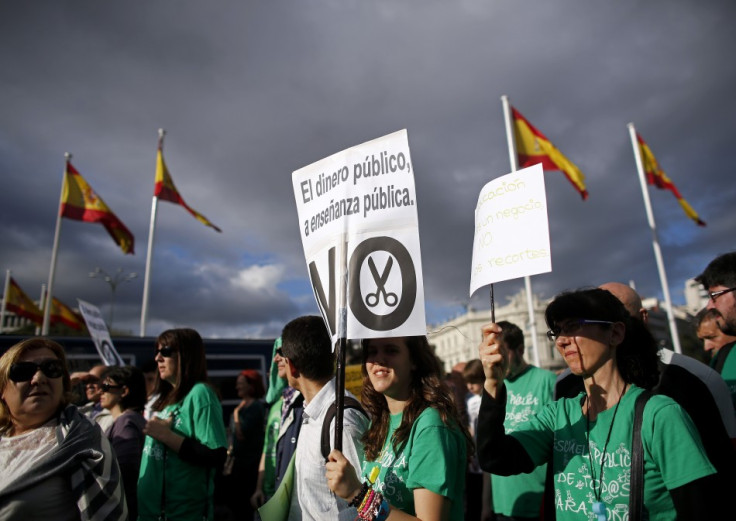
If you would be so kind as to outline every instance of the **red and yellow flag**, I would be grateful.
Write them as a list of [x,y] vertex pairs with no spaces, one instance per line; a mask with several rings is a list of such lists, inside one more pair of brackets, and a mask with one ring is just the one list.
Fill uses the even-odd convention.
[[6,302],[6,309],[14,313],[18,316],[26,318],[40,325],[43,321],[43,312],[35,303],[19,286],[12,277],[9,280],[9,284]]
[[520,168],[531,166],[540,163],[545,170],[561,170],[581,195],[584,201],[589,196],[584,181],[585,177],[575,164],[565,157],[546,137],[518,112],[515,108],[511,107],[513,120],[516,145],[519,164]]
[[674,195],[688,217],[695,221],[697,225],[705,227],[706,223],[700,219],[697,213],[681,195],[676,187],[673,183],[659,166],[657,161],[650,148],[640,135],[637,133],[638,144],[642,161],[648,184],[653,185],[660,189],[670,190]]
[[83,319],[69,307],[53,296],[50,311],[50,324],[60,323],[77,330],[83,330],[84,326]]
[[116,243],[120,246],[124,253],[134,254],[134,237],[128,229],[109,208],[73,166],[67,161],[61,199],[61,216],[76,220],[88,222],[98,222],[102,224]]
[[216,230],[221,233],[221,229],[208,220],[205,216],[190,207],[183,199],[176,188],[169,172],[163,158],[161,147],[157,149],[157,158],[155,180],[155,187],[154,196],[166,201],[181,205],[193,216],[202,223]]

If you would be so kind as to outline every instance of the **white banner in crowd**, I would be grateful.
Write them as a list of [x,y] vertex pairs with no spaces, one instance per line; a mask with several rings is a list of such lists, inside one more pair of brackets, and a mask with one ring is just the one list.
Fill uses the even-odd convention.
[[114,347],[105,322],[98,308],[90,303],[78,299],[79,309],[85,321],[91,337],[100,356],[104,364],[108,366],[121,365],[126,365]]
[[[310,278],[319,307],[334,341],[340,336],[353,339],[426,334],[426,326],[415,185],[406,129],[345,150],[294,172],[292,176],[301,236]],[[346,307],[344,314],[340,310],[344,287]]]
[[480,193],[475,213],[475,230],[470,287],[470,297],[479,288],[492,283],[551,271],[551,258],[546,196],[542,165],[538,164],[495,179],[484,186]]

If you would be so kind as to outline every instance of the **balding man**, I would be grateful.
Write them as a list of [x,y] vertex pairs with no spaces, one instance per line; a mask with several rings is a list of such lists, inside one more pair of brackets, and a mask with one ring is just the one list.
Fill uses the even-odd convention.
[[72,386],[79,382],[83,382],[85,386],[85,392],[88,402],[79,409],[87,418],[99,425],[104,433],[112,424],[114,420],[110,412],[102,407],[100,403],[100,398],[103,392],[101,386],[102,380],[107,369],[106,365],[96,365],[87,372],[76,372],[71,375]]
[[[699,432],[710,461],[722,477],[723,492],[736,489],[736,421],[728,387],[718,373],[706,365],[690,357],[676,353],[668,349],[660,349],[659,382],[652,392],[671,397],[690,415]],[[648,315],[642,304],[640,296],[629,286],[616,282],[610,282],[599,286],[614,295],[622,302],[631,316],[647,323]],[[567,370],[559,375],[556,385],[555,399],[575,396],[583,390],[582,378],[574,376]]]

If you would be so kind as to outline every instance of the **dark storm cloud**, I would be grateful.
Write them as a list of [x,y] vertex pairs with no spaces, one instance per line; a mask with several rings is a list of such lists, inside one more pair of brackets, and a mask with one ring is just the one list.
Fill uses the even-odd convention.
[[[729,25],[735,11],[731,2],[563,2],[527,4],[516,2],[348,2],[316,1],[304,2],[132,2],[110,4],[67,2],[3,3],[0,7],[0,88],[4,97],[0,125],[0,167],[4,188],[0,195],[0,262],[33,297],[48,275],[64,152],[73,152],[73,164],[136,236],[136,256],[124,256],[99,225],[63,221],[55,294],[67,302],[79,297],[107,308],[111,288],[87,276],[96,266],[140,274],[116,291],[115,326],[138,332],[158,127],[167,128],[164,156],[184,200],[224,230],[221,235],[197,222],[180,206],[159,203],[148,334],[172,325],[189,325],[216,336],[274,335],[290,317],[317,311],[308,285],[291,186],[291,172],[343,149],[407,127],[415,171],[428,320],[438,322],[467,302],[473,235],[473,209],[482,185],[510,170],[500,98],[502,93],[585,173],[590,199],[584,203],[560,172],[545,173],[549,205],[553,273],[532,277],[533,290],[548,297],[561,290],[611,280],[634,281],[642,295],[662,296],[626,124],[633,121],[685,198],[709,224],[701,230],[686,218],[670,192],[650,191],[673,299],[681,303],[683,282],[698,273],[715,254],[734,249],[729,213],[735,196],[730,157],[736,126],[736,103],[732,94],[736,71],[729,66],[736,39]],[[521,289],[521,280],[497,284],[499,301]],[[488,294],[481,290],[472,302],[484,306]]]

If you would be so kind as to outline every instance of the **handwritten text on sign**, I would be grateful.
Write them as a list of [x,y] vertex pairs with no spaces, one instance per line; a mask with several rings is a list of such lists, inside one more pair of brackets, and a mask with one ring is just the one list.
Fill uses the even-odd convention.
[[483,286],[496,282],[551,271],[551,260],[546,198],[542,166],[538,164],[498,178],[486,184],[481,191],[475,213],[475,233],[470,288],[470,295]]

